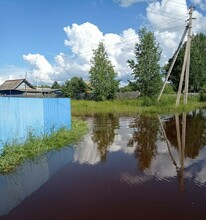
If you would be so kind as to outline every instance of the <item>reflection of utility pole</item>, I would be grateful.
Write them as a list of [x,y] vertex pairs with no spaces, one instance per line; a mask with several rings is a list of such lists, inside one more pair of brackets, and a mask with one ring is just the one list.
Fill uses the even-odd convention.
[[175,117],[176,127],[177,135],[178,149],[179,153],[180,167],[178,170],[178,175],[180,182],[180,190],[183,191],[184,191],[184,166],[185,154],[185,150],[186,132],[186,113],[183,113],[182,118],[182,138],[181,140],[180,129],[179,117],[176,113]]
[[164,127],[162,123],[159,114],[158,117],[159,120],[162,133],[166,141],[169,154],[173,163],[177,170],[178,170],[178,167],[176,162],[172,154],[170,149],[171,145],[166,135],[166,133],[164,129]]
[[179,105],[182,88],[184,76],[185,76],[185,85],[184,104],[187,104],[188,90],[189,81],[189,77],[190,59],[190,53],[192,29],[192,19],[193,7],[190,7],[189,15],[188,30],[188,34],[186,48],[185,53],[182,70],[179,84],[177,97],[176,100],[176,106],[178,106]]
[[180,191],[184,192],[184,169],[185,151],[186,132],[186,113],[183,113],[182,120],[182,138],[181,140],[180,128],[179,115],[175,114],[175,120],[177,136],[178,149],[179,155],[180,167],[178,167],[176,162],[173,156],[172,155],[170,148],[171,148],[171,145],[166,135],[163,125],[159,116],[158,117],[159,120],[162,133],[166,141],[168,149],[169,154],[174,165],[176,169],[179,181],[180,181]]

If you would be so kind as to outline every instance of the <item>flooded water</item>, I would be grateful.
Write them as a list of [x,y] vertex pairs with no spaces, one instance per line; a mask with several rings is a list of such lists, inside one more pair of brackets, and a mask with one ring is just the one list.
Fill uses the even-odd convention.
[[0,176],[0,220],[75,220],[96,219],[100,220],[143,219],[206,219],[206,110],[198,110],[188,114],[148,117],[137,115],[133,117],[119,117],[111,114],[107,115],[98,115],[86,118],[90,128],[89,132],[78,145],[58,151],[50,152],[35,161],[26,163],[20,167],[12,174]]

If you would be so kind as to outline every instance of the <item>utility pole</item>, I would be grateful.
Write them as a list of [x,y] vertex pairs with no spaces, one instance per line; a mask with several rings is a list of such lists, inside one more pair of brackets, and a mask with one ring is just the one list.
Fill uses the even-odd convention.
[[158,100],[159,101],[165,88],[165,87],[170,75],[173,68],[178,55],[180,51],[182,45],[184,41],[186,35],[188,31],[188,24],[185,28],[185,29],[180,42],[178,47],[173,57],[173,59],[169,69],[166,77],[162,88],[159,95]]
[[184,104],[187,104],[188,93],[189,81],[189,77],[190,61],[190,54],[191,46],[192,30],[192,19],[193,7],[191,7],[189,13],[189,23],[188,38],[188,51],[187,64],[186,68],[185,81],[185,87],[184,91],[185,89],[184,100]]
[[185,83],[184,100],[184,104],[187,104],[188,90],[189,81],[189,77],[190,59],[190,54],[192,29],[192,19],[193,9],[195,9],[191,6],[189,11],[188,28],[188,34],[186,47],[184,59],[181,75],[179,84],[177,97],[176,100],[176,106],[178,106],[180,101],[181,94],[183,82],[184,76],[185,78]]

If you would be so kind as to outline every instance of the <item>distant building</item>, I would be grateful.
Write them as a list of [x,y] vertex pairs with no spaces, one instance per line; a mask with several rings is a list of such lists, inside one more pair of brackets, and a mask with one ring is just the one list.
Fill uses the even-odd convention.
[[24,96],[33,97],[62,97],[62,94],[60,89],[41,88],[36,88],[25,79],[16,79],[14,80],[7,80],[1,85],[0,86],[0,96],[13,96],[26,97]]

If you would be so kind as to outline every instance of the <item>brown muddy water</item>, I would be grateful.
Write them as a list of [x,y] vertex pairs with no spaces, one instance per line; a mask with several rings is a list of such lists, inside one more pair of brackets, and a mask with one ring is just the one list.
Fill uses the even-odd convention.
[[89,122],[90,131],[78,145],[58,151],[50,152],[35,161],[26,163],[20,167],[12,174],[0,176],[0,220],[97,220],[158,219],[206,219],[206,110],[199,110],[186,114],[163,117],[148,117],[137,115],[133,117],[120,117],[113,115],[98,115],[85,119]]

